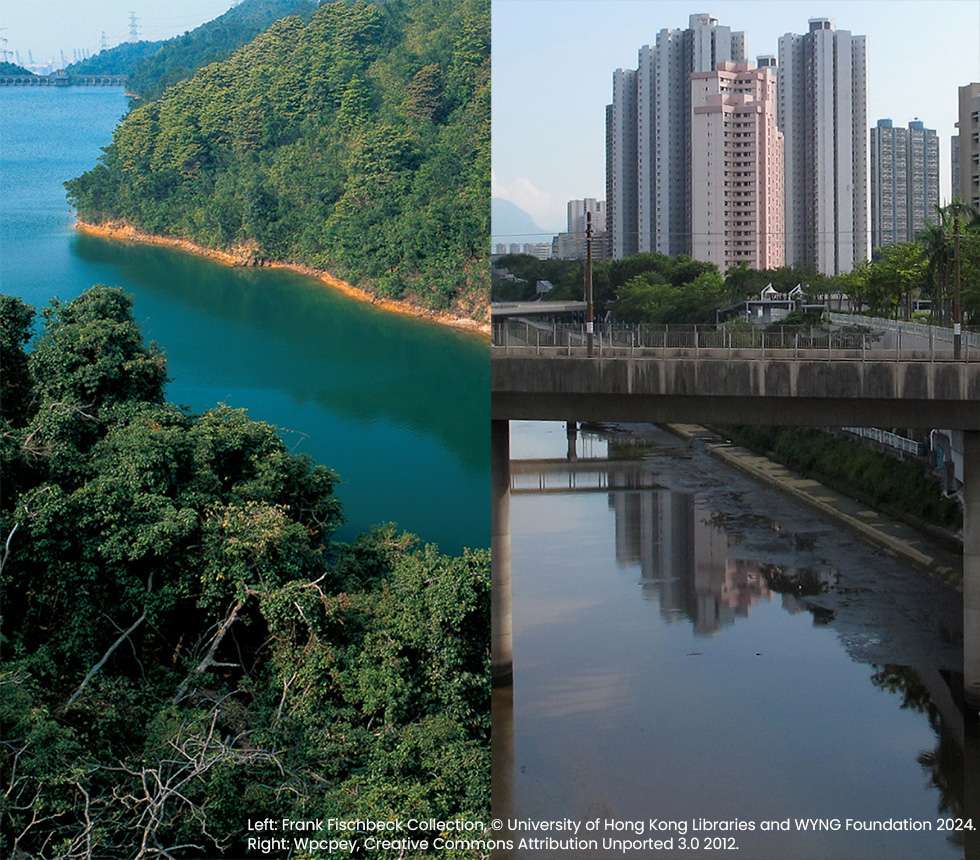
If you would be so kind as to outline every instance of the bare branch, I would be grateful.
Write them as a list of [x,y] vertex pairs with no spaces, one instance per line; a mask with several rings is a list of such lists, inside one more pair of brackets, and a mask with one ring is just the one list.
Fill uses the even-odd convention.
[[236,620],[244,602],[239,600],[230,610],[223,621],[212,639],[207,653],[201,663],[196,667],[191,672],[179,686],[174,698],[175,703],[180,702],[193,679],[202,674],[214,664],[214,657],[222,640]]
[[146,611],[126,630],[119,636],[96,664],[92,666],[84,679],[65,704],[65,709],[71,706],[80,696],[89,682],[101,669],[117,649],[139,626],[146,618]]

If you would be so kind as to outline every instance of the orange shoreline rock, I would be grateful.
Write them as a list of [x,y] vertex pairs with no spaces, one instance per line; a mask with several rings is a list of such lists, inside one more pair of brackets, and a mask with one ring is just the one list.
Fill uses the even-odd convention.
[[201,246],[189,240],[156,235],[143,232],[126,223],[110,222],[96,224],[77,219],[75,226],[79,232],[116,240],[166,246],[211,259],[224,265],[245,267],[256,266],[288,270],[314,278],[354,299],[368,303],[387,311],[427,320],[434,323],[489,337],[490,324],[465,317],[460,317],[444,311],[433,311],[407,301],[383,298],[340,279],[325,271],[299,264],[257,259],[254,246],[246,245],[237,246],[227,250],[212,249]]

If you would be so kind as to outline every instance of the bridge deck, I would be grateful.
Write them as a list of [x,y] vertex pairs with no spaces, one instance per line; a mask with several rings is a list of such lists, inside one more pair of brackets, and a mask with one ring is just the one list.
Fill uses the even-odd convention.
[[741,354],[709,351],[671,350],[584,357],[573,348],[572,356],[557,349],[540,355],[534,348],[494,349],[491,365],[492,412],[495,419],[663,421],[778,425],[903,427],[980,429],[980,362],[901,359],[844,354]]

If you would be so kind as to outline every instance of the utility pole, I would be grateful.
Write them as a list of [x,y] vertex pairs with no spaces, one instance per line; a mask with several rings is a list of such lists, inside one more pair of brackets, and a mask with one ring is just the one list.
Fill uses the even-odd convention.
[[954,294],[953,309],[954,331],[954,359],[959,360],[961,356],[961,293],[959,215],[955,212],[954,217]]
[[587,356],[593,357],[594,323],[594,309],[592,275],[592,211],[586,211],[586,243],[585,284],[586,318]]

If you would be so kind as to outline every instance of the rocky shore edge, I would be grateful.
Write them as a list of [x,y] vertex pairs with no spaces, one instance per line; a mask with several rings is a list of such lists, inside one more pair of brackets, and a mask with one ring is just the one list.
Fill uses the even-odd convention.
[[223,250],[205,247],[188,240],[143,232],[128,224],[115,222],[93,223],[77,219],[75,225],[76,231],[109,239],[169,247],[210,259],[225,265],[237,267],[259,267],[285,269],[314,278],[354,299],[368,303],[386,311],[414,317],[487,337],[490,335],[490,324],[444,311],[434,311],[408,301],[384,298],[340,279],[328,272],[299,264],[266,259],[257,256],[253,247],[245,245]]

